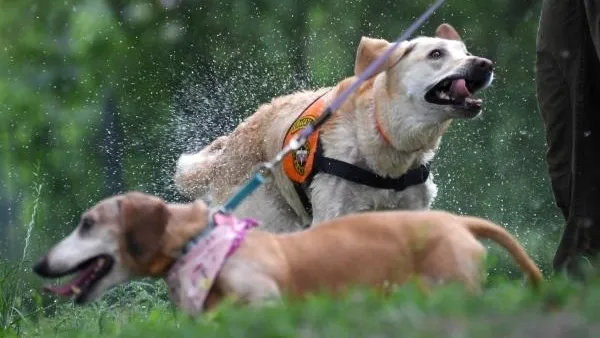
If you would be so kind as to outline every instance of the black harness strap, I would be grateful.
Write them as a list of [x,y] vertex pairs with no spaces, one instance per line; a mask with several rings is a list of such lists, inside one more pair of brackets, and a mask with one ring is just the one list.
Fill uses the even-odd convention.
[[408,171],[403,175],[397,178],[384,177],[362,168],[336,159],[324,157],[322,145],[319,138],[317,142],[317,149],[315,154],[314,165],[311,174],[303,184],[294,183],[295,189],[307,213],[312,217],[312,205],[306,191],[313,179],[315,174],[320,173],[324,173],[339,177],[356,183],[376,188],[385,189],[391,189],[397,191],[402,191],[411,186],[422,184],[428,179],[430,171],[428,165],[422,165]]
[[423,183],[427,180],[429,173],[427,166],[422,165],[417,168],[408,171],[403,175],[397,178],[384,177],[376,174],[370,171],[348,163],[335,159],[323,156],[321,142],[319,142],[316,156],[315,171],[329,174],[360,184],[382,189],[391,189],[397,191],[403,191],[409,186]]

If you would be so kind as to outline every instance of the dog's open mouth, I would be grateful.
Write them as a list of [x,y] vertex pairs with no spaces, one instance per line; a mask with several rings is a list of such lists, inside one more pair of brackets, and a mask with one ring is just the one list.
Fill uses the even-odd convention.
[[110,271],[114,262],[113,258],[108,255],[99,255],[85,261],[73,269],[61,275],[55,277],[60,277],[72,274],[76,274],[72,280],[64,284],[48,286],[44,286],[44,290],[60,296],[68,297],[75,296],[75,301],[79,303],[83,302],[96,283],[106,276]]
[[455,77],[457,76],[445,78],[428,91],[425,96],[425,100],[431,103],[441,105],[452,105],[457,108],[473,112],[478,112],[482,107],[483,101],[480,99],[474,98],[473,95],[476,91],[484,87],[484,83],[480,83],[480,81],[474,81],[464,77]]

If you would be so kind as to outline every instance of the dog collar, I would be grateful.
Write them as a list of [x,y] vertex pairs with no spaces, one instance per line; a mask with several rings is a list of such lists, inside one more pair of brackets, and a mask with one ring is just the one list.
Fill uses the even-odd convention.
[[179,258],[169,270],[165,279],[168,287],[170,296],[174,303],[187,313],[192,316],[203,310],[206,299],[213,284],[227,258],[239,248],[248,230],[259,225],[254,219],[238,219],[232,215],[217,211],[211,218],[212,226],[209,226],[186,245],[187,250],[183,256]]
[[393,148],[394,147],[391,141],[391,140],[383,128],[379,120],[379,119],[376,108],[376,104],[374,100],[373,101],[370,105],[375,127],[377,131],[381,137],[383,141]]
[[184,246],[181,251],[181,256],[183,256],[190,252],[199,242],[213,231],[217,225],[216,216],[221,212],[219,211],[212,213],[209,217],[209,221],[206,227],[195,236],[190,239]]
[[[232,215],[219,210],[212,213],[209,217],[209,221],[206,227],[195,236],[190,239],[184,246],[181,251],[181,256],[185,256],[187,254],[199,243],[213,231],[217,226],[222,225],[229,225],[233,222],[242,222],[247,226],[245,230],[256,226],[259,224],[256,220],[249,218],[239,220]],[[233,250],[237,249],[240,243],[237,243]]]
[[372,113],[374,124],[377,131],[384,142],[391,147],[401,152],[409,153],[420,152],[424,151],[424,147],[419,148],[410,150],[400,149],[396,148],[392,143],[390,138],[383,128],[382,124],[380,123],[378,114],[377,113],[375,101],[373,100],[370,105],[370,109]]

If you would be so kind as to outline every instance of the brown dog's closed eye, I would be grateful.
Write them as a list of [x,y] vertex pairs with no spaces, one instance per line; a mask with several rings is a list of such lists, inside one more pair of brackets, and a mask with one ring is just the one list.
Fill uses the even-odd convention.
[[137,193],[129,193],[121,202],[121,219],[124,230],[124,246],[126,251],[134,260],[140,264],[148,264],[157,253],[166,227],[168,216],[168,211],[164,202],[157,198],[153,198]]

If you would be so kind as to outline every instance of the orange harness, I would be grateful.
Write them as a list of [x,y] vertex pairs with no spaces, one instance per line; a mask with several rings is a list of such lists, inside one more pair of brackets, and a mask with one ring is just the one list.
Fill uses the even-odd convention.
[[[282,161],[284,171],[288,178],[294,183],[294,187],[307,213],[312,217],[312,205],[306,192],[309,187],[315,174],[323,173],[335,176],[360,184],[376,188],[401,191],[410,186],[421,184],[425,182],[429,175],[428,165],[424,164],[416,168],[409,170],[403,175],[397,178],[383,177],[361,167],[332,158],[325,157],[320,139],[320,132],[318,128],[308,138],[305,144],[297,150],[286,155]],[[310,104],[291,125],[284,139],[283,148],[287,145],[294,135],[321,116],[325,109],[325,101],[322,97],[324,94]]]
[[[309,136],[305,144],[298,149],[285,156],[282,163],[285,172],[289,179],[295,183],[302,184],[307,182],[314,168],[315,156],[320,133],[319,128]],[[325,100],[320,96],[294,121],[288,130],[284,142],[284,146],[288,144],[295,134],[317,119],[323,113],[325,106]]]

